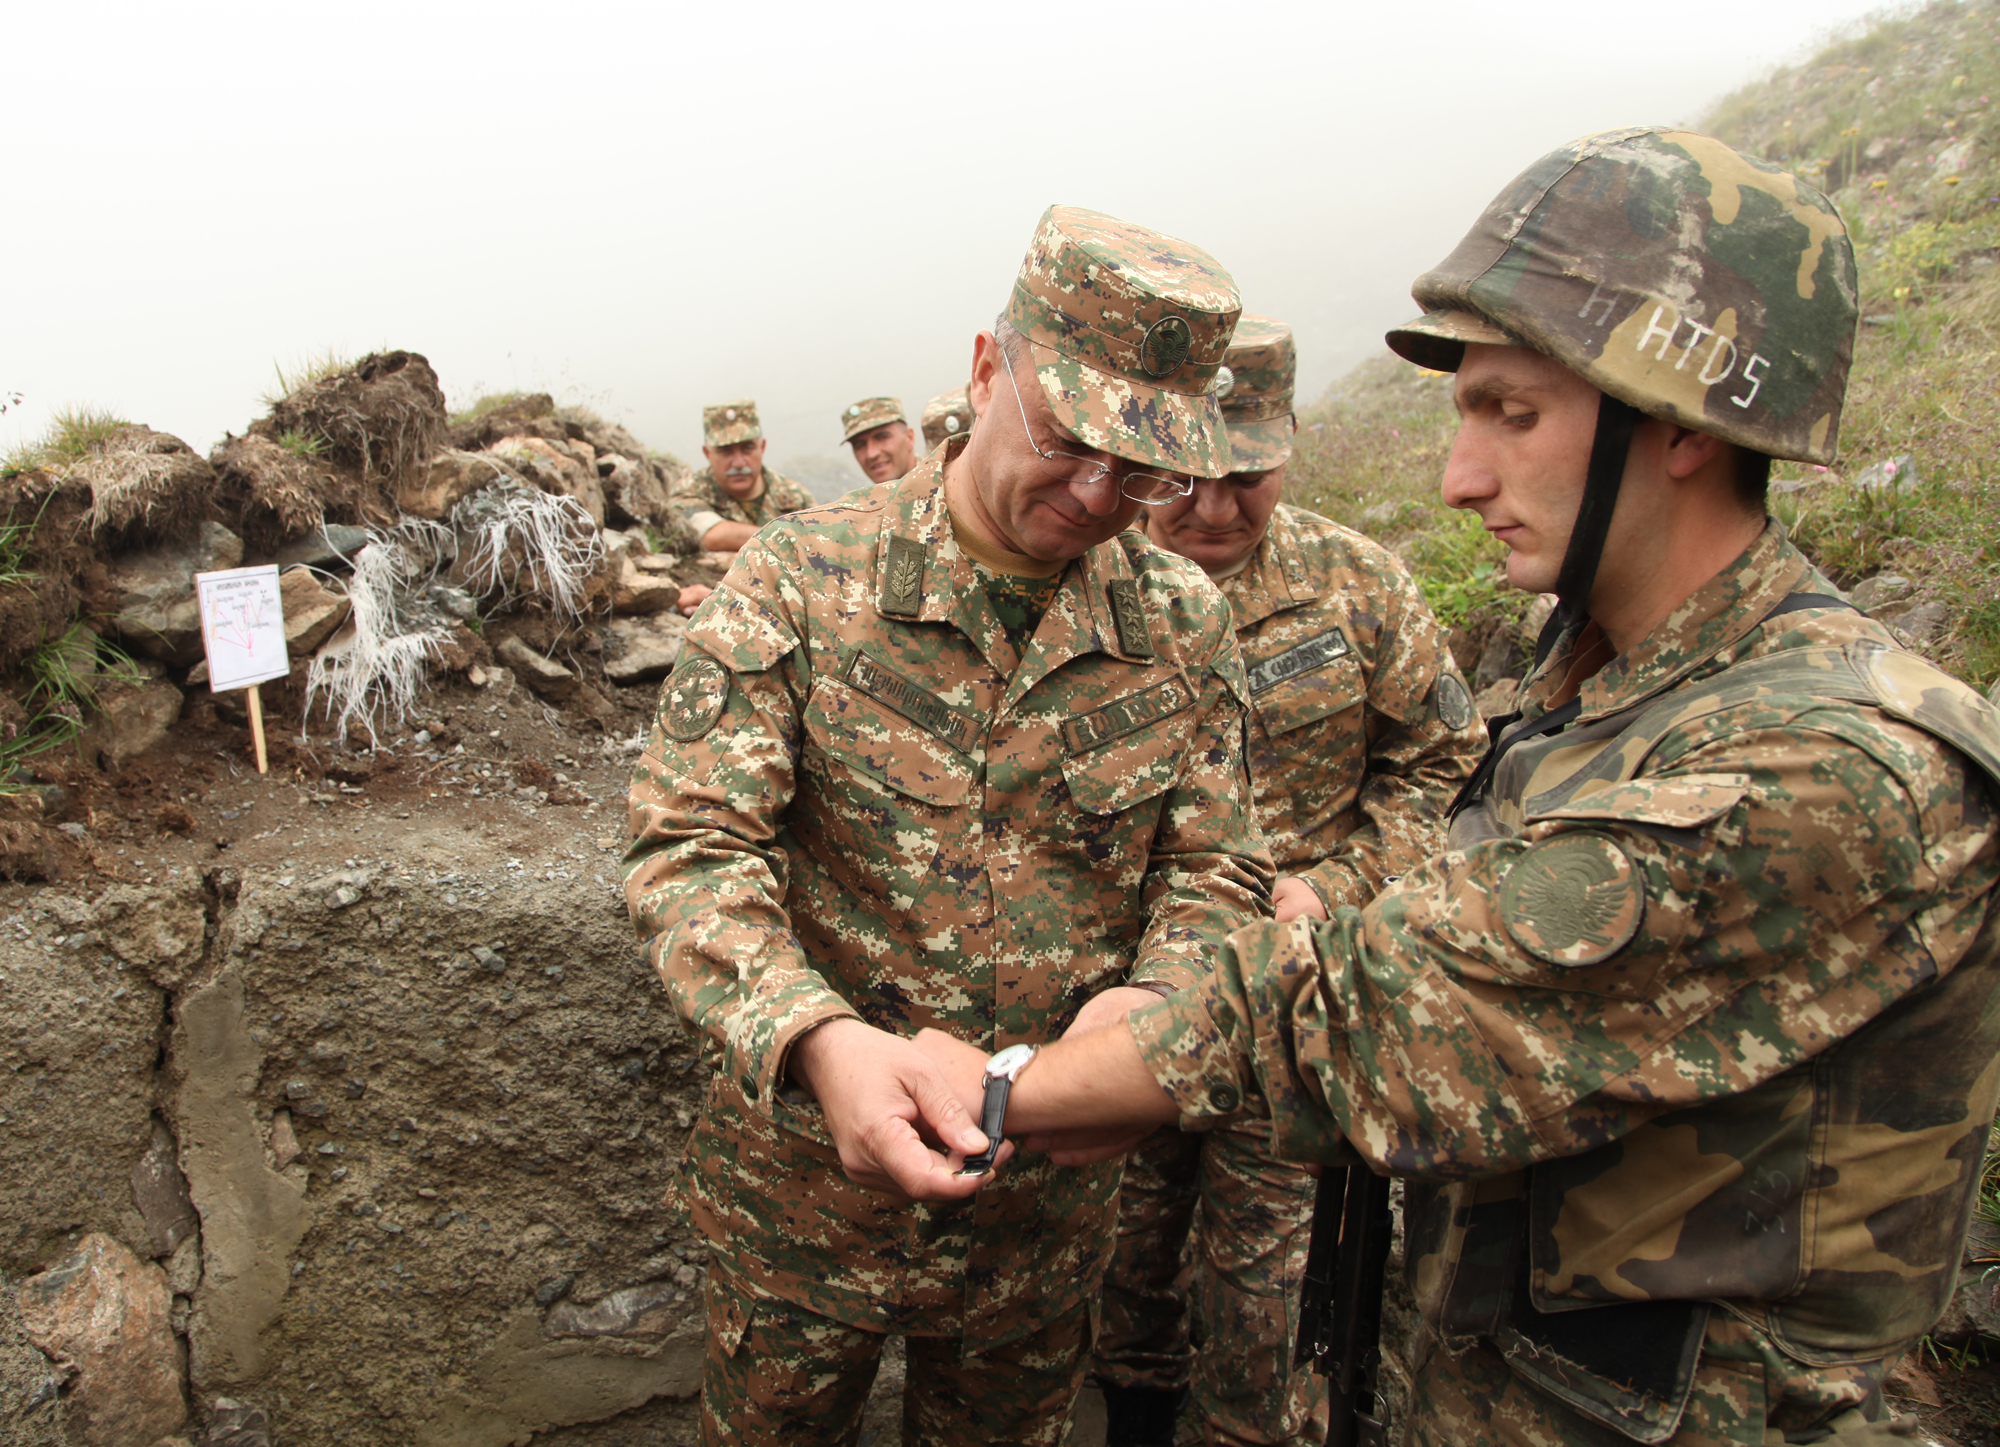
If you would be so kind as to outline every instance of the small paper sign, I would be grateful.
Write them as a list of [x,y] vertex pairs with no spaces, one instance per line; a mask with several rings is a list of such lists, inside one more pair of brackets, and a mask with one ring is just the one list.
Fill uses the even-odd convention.
[[197,573],[195,579],[212,692],[228,691],[285,676],[291,670],[286,645],[278,566],[262,566]]

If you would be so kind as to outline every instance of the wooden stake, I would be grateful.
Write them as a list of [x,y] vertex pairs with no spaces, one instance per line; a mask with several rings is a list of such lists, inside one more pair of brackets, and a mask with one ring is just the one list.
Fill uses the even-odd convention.
[[267,755],[259,686],[254,684],[248,687],[248,708],[257,770],[261,774],[267,773]]

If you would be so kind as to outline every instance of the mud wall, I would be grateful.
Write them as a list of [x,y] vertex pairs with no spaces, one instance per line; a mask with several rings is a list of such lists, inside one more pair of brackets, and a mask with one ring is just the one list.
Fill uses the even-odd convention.
[[93,1232],[109,1236],[165,1271],[194,1438],[220,1398],[251,1402],[270,1413],[273,1441],[483,1447],[516,1442],[638,1444],[689,1440],[699,1372],[701,1248],[662,1196],[707,1073],[634,945],[615,884],[615,854],[468,857],[465,841],[416,824],[391,859],[349,860],[330,874],[216,867],[84,899],[53,890],[12,892],[0,928],[0,1271],[15,1283],[60,1262]]

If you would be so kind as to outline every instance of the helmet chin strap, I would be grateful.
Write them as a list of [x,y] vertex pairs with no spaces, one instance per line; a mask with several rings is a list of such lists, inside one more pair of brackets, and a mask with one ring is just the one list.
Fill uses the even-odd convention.
[[1600,393],[1598,413],[1583,493],[1554,589],[1560,601],[1537,645],[1536,658],[1538,665],[1556,639],[1587,616],[1589,599],[1620,490],[1633,433],[1642,413],[1607,393]]

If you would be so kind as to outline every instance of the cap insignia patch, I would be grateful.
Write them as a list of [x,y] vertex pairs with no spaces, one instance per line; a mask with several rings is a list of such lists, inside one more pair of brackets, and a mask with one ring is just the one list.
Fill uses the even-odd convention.
[[735,421],[737,417],[737,411],[733,408],[727,408],[724,413],[724,417],[726,421]]
[[1152,325],[1145,334],[1140,347],[1140,365],[1145,374],[1156,380],[1164,379],[1176,371],[1186,360],[1193,346],[1193,332],[1187,321],[1179,316],[1167,316]]
[[1616,843],[1600,833],[1579,832],[1556,835],[1529,848],[1509,867],[1500,892],[1500,910],[1508,935],[1529,954],[1557,966],[1578,967],[1600,963],[1622,950],[1635,936],[1645,913],[1645,894],[1630,859]]
[[1108,584],[1108,594],[1114,621],[1119,637],[1120,651],[1130,657],[1149,659],[1155,657],[1137,582],[1131,579],[1115,579]]
[[1463,730],[1472,721],[1473,711],[1472,702],[1463,683],[1453,674],[1441,673],[1434,687],[1434,705],[1438,719],[1452,730]]
[[697,655],[688,659],[670,675],[661,709],[661,724],[670,737],[682,742],[694,742],[712,730],[722,714],[730,688],[730,676],[721,664],[706,655]]
[[957,416],[953,415],[945,417],[944,428],[946,432],[955,434],[960,428],[960,422]]
[[883,614],[915,618],[921,611],[926,554],[923,545],[914,539],[892,534],[887,543],[884,577],[878,607]]

